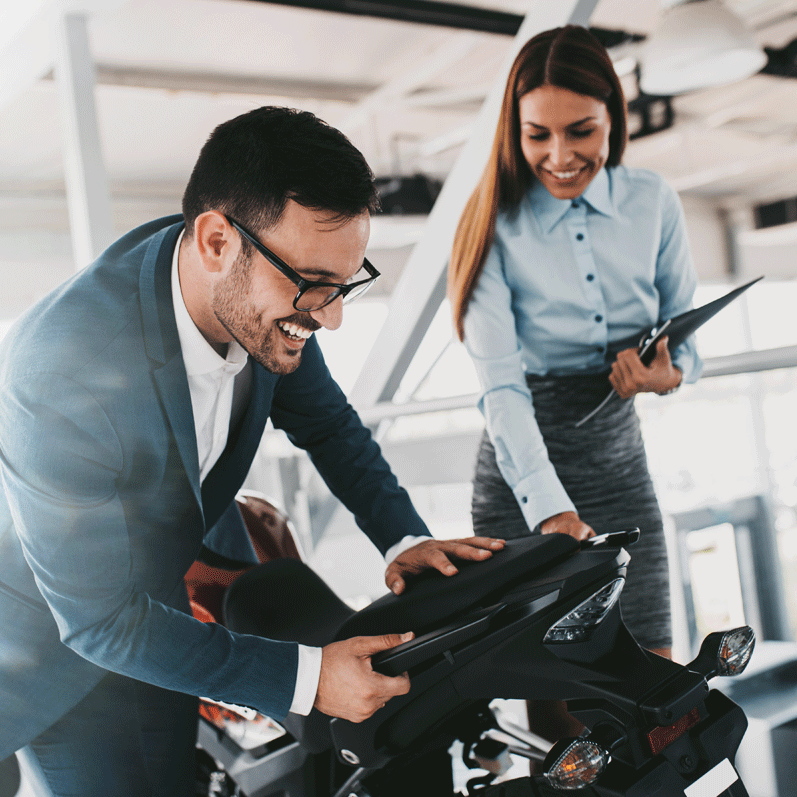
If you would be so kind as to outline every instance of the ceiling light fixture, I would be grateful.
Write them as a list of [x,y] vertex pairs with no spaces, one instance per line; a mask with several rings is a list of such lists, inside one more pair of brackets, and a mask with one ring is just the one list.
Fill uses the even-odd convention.
[[732,83],[757,73],[766,64],[766,55],[756,43],[742,21],[724,6],[721,0],[687,0],[665,9],[659,26],[650,37],[643,52],[640,87],[643,92],[653,95],[674,95],[705,88]]

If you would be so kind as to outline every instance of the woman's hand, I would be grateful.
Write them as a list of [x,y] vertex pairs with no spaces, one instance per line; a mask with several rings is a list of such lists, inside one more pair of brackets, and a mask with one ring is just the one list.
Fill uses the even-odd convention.
[[667,346],[668,338],[664,337],[657,344],[655,357],[648,367],[643,364],[636,349],[632,348],[621,351],[613,364],[609,379],[612,386],[619,396],[624,399],[630,398],[640,392],[652,392],[663,394],[679,386],[683,376],[681,370],[673,365]]
[[589,526],[581,521],[575,512],[562,512],[547,519],[540,524],[540,530],[542,534],[561,533],[571,536],[578,540],[584,540],[589,538],[595,536],[594,530]]

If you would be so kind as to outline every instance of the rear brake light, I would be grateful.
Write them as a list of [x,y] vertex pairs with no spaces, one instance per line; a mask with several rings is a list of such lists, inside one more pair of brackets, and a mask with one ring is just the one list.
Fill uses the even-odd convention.
[[653,755],[657,755],[662,750],[671,744],[693,727],[700,721],[700,715],[699,710],[695,708],[671,726],[654,728],[647,735],[648,741]]
[[624,584],[624,578],[620,577],[607,584],[560,619],[548,629],[543,640],[543,644],[558,643],[583,642],[589,640],[595,630],[606,617],[619,598]]

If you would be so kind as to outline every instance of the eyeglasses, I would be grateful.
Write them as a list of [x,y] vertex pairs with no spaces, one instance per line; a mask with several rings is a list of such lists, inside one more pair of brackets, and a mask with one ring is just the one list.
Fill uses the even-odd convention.
[[[274,253],[266,247],[242,226],[231,218],[224,216],[230,224],[276,268],[298,286],[298,291],[293,301],[293,305],[296,310],[308,312],[320,309],[332,302],[340,296],[345,304],[361,296],[372,286],[380,274],[366,257],[360,270],[345,284],[306,280]],[[359,278],[363,273],[368,274],[367,278]]]

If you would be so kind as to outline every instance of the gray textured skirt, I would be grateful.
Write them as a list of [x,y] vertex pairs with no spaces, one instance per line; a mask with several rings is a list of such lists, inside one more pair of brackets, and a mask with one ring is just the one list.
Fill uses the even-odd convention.
[[[533,398],[535,415],[553,465],[559,478],[578,511],[580,518],[598,533],[640,527],[640,541],[628,549],[632,557],[621,599],[624,620],[639,644],[647,648],[667,648],[671,646],[671,626],[667,554],[661,515],[649,473],[638,417],[632,401],[613,400],[595,417],[579,428],[574,427],[576,422],[601,402],[608,389],[606,374],[559,377],[526,376]],[[493,447],[485,431],[477,459],[472,506],[474,534],[512,539],[530,533],[514,495],[498,470]]]

